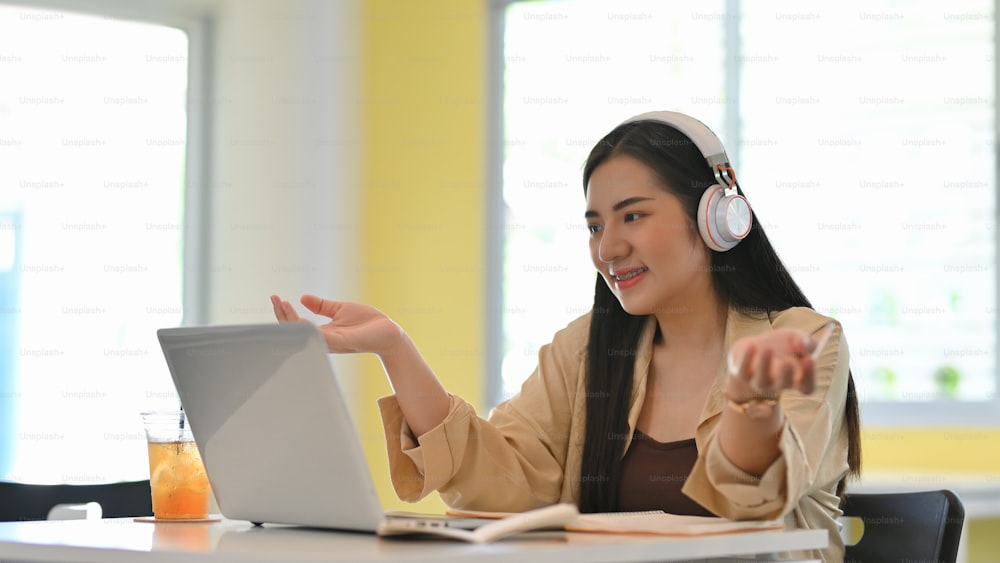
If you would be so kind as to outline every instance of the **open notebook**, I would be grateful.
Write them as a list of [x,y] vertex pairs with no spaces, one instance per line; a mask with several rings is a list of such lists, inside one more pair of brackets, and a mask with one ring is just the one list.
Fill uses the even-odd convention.
[[660,511],[580,514],[574,504],[562,503],[521,513],[486,512],[480,511],[450,510],[449,515],[471,518],[496,520],[472,530],[447,529],[435,530],[408,528],[403,524],[381,527],[377,532],[382,535],[393,535],[430,533],[476,543],[487,543],[522,532],[553,529],[577,532],[656,535],[671,536],[696,536],[783,529],[782,520],[740,521],[714,517],[688,516],[671,514]]

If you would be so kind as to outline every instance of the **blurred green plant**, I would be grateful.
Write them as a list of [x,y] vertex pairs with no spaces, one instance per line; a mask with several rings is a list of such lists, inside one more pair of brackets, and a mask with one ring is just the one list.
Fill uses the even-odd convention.
[[897,377],[895,371],[891,368],[887,366],[879,366],[872,372],[872,380],[878,390],[877,395],[884,400],[890,400],[895,398],[896,394],[896,387]]
[[934,378],[939,394],[952,399],[958,398],[958,390],[961,379],[961,373],[957,368],[952,365],[942,365],[934,371]]

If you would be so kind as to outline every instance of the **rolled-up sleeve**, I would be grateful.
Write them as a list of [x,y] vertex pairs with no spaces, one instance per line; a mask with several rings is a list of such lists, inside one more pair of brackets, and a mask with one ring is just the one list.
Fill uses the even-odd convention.
[[[471,418],[477,417],[472,407],[459,398],[452,396],[448,414],[443,422],[423,435],[418,442],[409,429],[395,396],[382,397],[378,402],[387,443],[390,471],[393,486],[401,500],[415,502],[445,484],[454,473],[456,464],[450,446],[449,435],[467,434]],[[424,457],[434,461],[426,465]]]
[[415,502],[436,489],[447,505],[458,508],[499,511],[523,511],[559,501],[567,455],[568,438],[573,416],[574,393],[581,366],[582,351],[578,331],[586,329],[578,321],[556,334],[552,343],[539,349],[539,364],[535,371],[524,383],[519,394],[495,408],[487,420],[479,417],[471,404],[452,395],[449,412],[442,423],[415,439],[406,424],[395,396],[380,398],[379,404],[385,435],[392,483],[398,496],[404,501]]

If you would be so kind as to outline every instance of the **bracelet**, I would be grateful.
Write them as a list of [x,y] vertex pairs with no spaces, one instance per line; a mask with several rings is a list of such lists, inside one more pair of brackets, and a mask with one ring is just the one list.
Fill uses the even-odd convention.
[[750,399],[743,402],[737,402],[728,398],[726,399],[728,407],[735,412],[746,416],[752,419],[763,419],[770,418],[774,413],[775,406],[779,404],[779,399]]

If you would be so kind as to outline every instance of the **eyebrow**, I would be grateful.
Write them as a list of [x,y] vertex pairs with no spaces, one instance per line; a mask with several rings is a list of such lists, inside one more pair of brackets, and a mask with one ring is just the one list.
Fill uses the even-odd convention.
[[[632,205],[645,201],[654,200],[650,197],[630,197],[617,202],[613,207],[613,211],[618,211]],[[586,210],[584,217],[586,218],[599,217],[599,212],[592,210]]]

